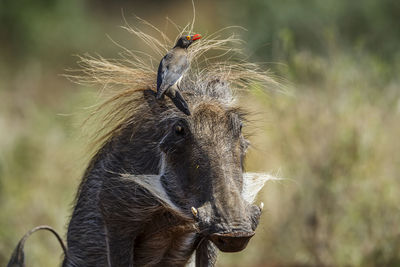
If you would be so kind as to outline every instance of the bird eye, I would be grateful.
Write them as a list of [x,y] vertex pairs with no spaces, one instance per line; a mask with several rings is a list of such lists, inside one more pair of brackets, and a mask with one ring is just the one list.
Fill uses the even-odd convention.
[[189,36],[187,36],[186,39],[189,40],[192,38]]
[[178,135],[182,136],[184,133],[184,129],[181,125],[177,125],[176,127],[175,125],[175,133]]

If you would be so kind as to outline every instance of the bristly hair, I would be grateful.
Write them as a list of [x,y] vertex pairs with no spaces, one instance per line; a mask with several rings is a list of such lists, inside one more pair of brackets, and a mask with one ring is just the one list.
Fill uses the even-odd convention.
[[[148,22],[138,18],[154,35],[148,33],[127,23],[123,28],[146,44],[151,52],[130,50],[116,43],[123,51],[119,53],[120,59],[109,59],[99,56],[94,57],[89,55],[79,56],[78,64],[82,69],[72,70],[66,76],[75,82],[82,84],[98,85],[102,87],[101,95],[104,100],[94,108],[88,119],[101,122],[101,126],[94,136],[95,144],[102,144],[132,122],[133,116],[143,108],[143,91],[147,89],[156,90],[157,69],[159,61],[174,45],[174,41],[160,30]],[[233,34],[227,37],[220,37],[233,27],[228,27],[204,37],[200,41],[193,43],[188,50],[191,66],[183,78],[180,86],[184,94],[188,93],[196,97],[214,99],[228,106],[234,105],[236,92],[247,91],[253,88],[270,88],[278,85],[267,70],[263,70],[258,64],[247,62],[240,48],[243,42]],[[181,29],[175,25],[178,31],[177,38],[192,31],[193,25],[189,24]]]

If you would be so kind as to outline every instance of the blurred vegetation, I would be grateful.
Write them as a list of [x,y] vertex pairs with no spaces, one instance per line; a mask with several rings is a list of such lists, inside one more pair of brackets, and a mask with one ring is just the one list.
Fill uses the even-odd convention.
[[[393,0],[340,1],[334,0],[272,1],[260,0],[208,1],[196,1],[196,30],[202,33],[211,33],[219,28],[235,24],[248,28],[241,36],[247,41],[246,52],[253,61],[267,62],[285,86],[285,93],[271,92],[267,94],[255,90],[241,102],[255,113],[253,125],[249,125],[250,131],[258,133],[251,139],[253,147],[248,158],[247,169],[254,171],[270,171],[288,179],[267,184],[260,197],[265,203],[265,210],[257,234],[244,252],[220,255],[218,266],[400,266],[400,145],[398,141],[400,134],[400,2]],[[135,14],[163,28],[167,15],[181,26],[192,20],[191,1],[98,1],[58,0],[22,1],[2,0],[0,4],[0,210],[0,266],[4,266],[21,236],[29,229],[40,224],[49,224],[64,234],[77,186],[88,159],[85,144],[89,141],[80,130],[80,123],[86,117],[83,107],[92,105],[96,99],[96,90],[72,84],[60,75],[68,68],[76,68],[74,55],[89,52],[116,58],[119,49],[107,38],[106,33],[133,50],[136,44],[127,33],[116,26],[123,25],[123,14],[133,25]],[[30,266],[58,266],[61,250],[47,233],[38,233],[27,242],[26,255]]]

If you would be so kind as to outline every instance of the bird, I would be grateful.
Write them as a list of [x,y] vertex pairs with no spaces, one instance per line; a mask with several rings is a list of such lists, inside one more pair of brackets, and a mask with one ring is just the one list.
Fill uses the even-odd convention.
[[184,74],[189,67],[188,51],[187,50],[190,45],[197,40],[201,39],[201,34],[190,35],[182,36],[178,39],[174,47],[164,56],[160,62],[158,69],[157,78],[157,90],[156,99],[163,99],[164,95],[167,95],[173,102],[177,108],[187,115],[190,115],[190,111],[186,102],[179,91],[179,84]]

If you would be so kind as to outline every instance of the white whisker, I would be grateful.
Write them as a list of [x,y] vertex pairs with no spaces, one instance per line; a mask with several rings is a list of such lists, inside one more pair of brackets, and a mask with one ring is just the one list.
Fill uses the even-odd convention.
[[267,173],[265,173],[247,172],[243,174],[243,190],[242,195],[245,200],[250,203],[253,203],[256,197],[259,192],[264,186],[267,181],[280,181],[285,180],[284,178],[280,178]]

